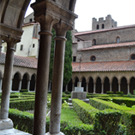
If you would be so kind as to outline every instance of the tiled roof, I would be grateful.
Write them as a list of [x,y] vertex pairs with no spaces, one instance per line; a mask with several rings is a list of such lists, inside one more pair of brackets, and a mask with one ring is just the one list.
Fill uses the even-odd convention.
[[[112,62],[82,62],[81,64],[79,63],[72,63],[72,72],[79,72],[80,69],[80,72],[98,72],[96,71],[100,72],[115,71],[135,71],[135,61],[116,61]],[[78,68],[82,67],[81,68],[81,69]]]
[[[36,69],[37,67],[37,59],[36,58],[26,57],[19,56],[15,55],[14,58],[14,66],[25,67],[29,68],[33,68]],[[5,55],[6,57],[5,53],[2,53],[0,57],[0,64],[5,64]]]
[[78,36],[88,34],[98,33],[101,32],[110,31],[122,29],[133,28],[135,28],[135,25],[130,25],[128,26],[124,26],[112,28],[108,29],[94,30],[81,32],[76,33],[73,35]]
[[123,47],[130,46],[135,46],[135,42],[127,42],[123,43],[119,43],[111,44],[97,45],[92,46],[87,48],[80,49],[77,51],[82,51],[91,50],[100,49],[113,48]]

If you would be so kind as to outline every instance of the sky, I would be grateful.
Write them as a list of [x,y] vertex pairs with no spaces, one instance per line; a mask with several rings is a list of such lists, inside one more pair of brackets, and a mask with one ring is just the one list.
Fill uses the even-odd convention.
[[[88,31],[92,29],[92,18],[94,17],[98,19],[98,18],[102,17],[106,18],[105,17],[110,14],[115,21],[117,21],[117,25],[120,26],[130,25],[135,24],[135,0],[77,0],[75,10],[75,14],[79,15],[78,16],[78,19],[76,19],[75,24],[75,29],[77,29],[79,31]],[[34,11],[29,7],[26,13],[26,16],[32,12]],[[31,4],[32,3],[36,0],[31,0]]]

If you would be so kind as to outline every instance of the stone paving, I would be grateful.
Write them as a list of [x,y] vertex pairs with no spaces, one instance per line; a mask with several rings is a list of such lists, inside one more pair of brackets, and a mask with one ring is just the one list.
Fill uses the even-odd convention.
[[0,135],[31,135],[31,134],[20,131],[13,128],[13,129],[0,130]]

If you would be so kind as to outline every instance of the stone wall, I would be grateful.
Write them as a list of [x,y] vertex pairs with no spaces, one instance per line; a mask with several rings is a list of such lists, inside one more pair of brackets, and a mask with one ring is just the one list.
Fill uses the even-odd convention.
[[127,46],[128,47],[111,48],[101,49],[94,50],[84,51],[80,51],[76,52],[76,46],[78,45],[73,45],[72,49],[73,51],[73,56],[74,56],[78,57],[76,59],[77,61],[75,62],[79,62],[79,60],[77,60],[81,57],[80,56],[82,57],[82,62],[94,62],[90,60],[90,57],[94,55],[96,58],[95,62],[108,61],[127,61],[131,60],[130,56],[135,53],[135,46],[131,47]]
[[88,41],[86,40],[91,40],[96,39],[96,45],[107,44],[117,43],[116,42],[116,38],[118,37],[120,38],[120,42],[128,42],[135,41],[135,26],[131,27],[130,29],[130,27],[124,28],[116,28],[116,29],[114,28],[110,30],[104,30],[93,32],[92,31],[88,34],[77,35],[76,37],[80,37],[80,38],[85,40]]

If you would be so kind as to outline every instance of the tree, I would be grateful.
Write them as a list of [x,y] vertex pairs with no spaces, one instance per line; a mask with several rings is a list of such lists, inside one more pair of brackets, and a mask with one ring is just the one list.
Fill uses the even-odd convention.
[[[70,80],[72,75],[72,64],[71,66],[72,60],[72,38],[71,31],[68,31],[66,35],[67,41],[66,40],[65,53],[64,68],[64,74],[63,85],[66,86]],[[53,70],[54,54],[55,46],[54,48],[55,44],[54,38],[56,35],[54,28],[52,31],[53,34],[51,46],[50,61],[50,65],[49,76],[49,80],[52,81]]]

